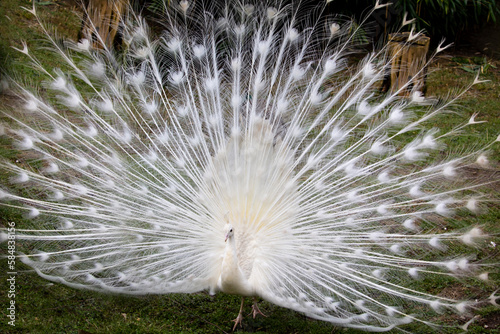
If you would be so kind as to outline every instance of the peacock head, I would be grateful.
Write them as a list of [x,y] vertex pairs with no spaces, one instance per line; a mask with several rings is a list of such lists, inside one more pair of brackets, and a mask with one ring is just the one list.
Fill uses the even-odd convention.
[[228,239],[234,235],[234,230],[231,224],[227,223],[224,228],[225,236],[225,241],[226,243]]

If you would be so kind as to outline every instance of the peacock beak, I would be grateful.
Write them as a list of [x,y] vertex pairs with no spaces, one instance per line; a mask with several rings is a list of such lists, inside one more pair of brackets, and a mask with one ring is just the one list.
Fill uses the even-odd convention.
[[228,232],[225,237],[225,242],[227,242],[227,240],[229,237],[229,232]]

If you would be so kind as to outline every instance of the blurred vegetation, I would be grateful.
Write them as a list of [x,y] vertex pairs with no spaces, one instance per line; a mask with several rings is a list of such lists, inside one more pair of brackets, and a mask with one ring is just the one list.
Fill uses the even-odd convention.
[[[381,0],[380,3],[391,3],[391,5],[380,9],[373,14],[371,21],[376,39],[384,36],[384,32],[388,33],[400,30],[405,13],[407,13],[407,20],[415,19],[415,27],[417,31],[425,30],[426,34],[434,40],[440,41],[444,37],[451,43],[457,40],[459,35],[467,30],[497,22],[500,11],[500,3],[494,0],[401,0],[387,1]],[[376,1],[372,0],[334,0],[329,3],[328,8],[329,12],[360,19],[367,13],[367,8],[372,8]],[[411,29],[411,25],[404,28],[407,30]]]

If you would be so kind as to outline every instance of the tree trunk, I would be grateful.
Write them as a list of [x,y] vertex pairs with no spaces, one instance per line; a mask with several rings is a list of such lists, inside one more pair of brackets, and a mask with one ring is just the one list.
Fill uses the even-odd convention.
[[400,92],[400,95],[408,95],[415,90],[425,93],[426,87],[425,77],[426,67],[424,66],[427,60],[427,55],[429,48],[430,38],[422,35],[410,42],[408,40],[409,32],[389,34],[389,55],[391,62],[391,91],[394,92],[402,88],[409,82],[408,86]]
[[107,47],[111,47],[115,44],[116,40],[119,36],[118,32],[120,23],[129,6],[130,0],[89,0],[86,10],[86,16],[84,19],[82,30],[82,35],[90,40],[94,47],[101,48],[105,45]]

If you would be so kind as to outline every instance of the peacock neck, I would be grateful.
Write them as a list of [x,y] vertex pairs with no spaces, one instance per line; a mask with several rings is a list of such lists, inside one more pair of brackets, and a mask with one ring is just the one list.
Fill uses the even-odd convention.
[[225,293],[236,294],[247,296],[253,296],[254,293],[247,279],[244,275],[239,266],[236,241],[234,237],[230,237],[227,241],[225,249],[224,256],[222,263],[221,274],[219,280],[219,289]]

